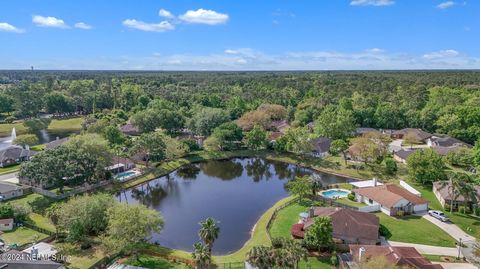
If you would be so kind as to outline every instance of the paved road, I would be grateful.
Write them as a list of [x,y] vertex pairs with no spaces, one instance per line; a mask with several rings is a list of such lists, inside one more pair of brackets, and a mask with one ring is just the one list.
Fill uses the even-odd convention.
[[421,215],[421,216],[432,223],[440,228],[453,237],[457,242],[461,238],[462,242],[465,246],[462,251],[468,261],[477,265],[480,265],[479,257],[478,259],[473,253],[475,245],[477,242],[475,238],[471,236],[466,233],[453,223],[449,222],[443,222],[425,213]]
[[6,174],[2,175],[0,175],[0,181],[7,181],[13,179],[15,179],[17,177],[18,173],[19,172],[15,172],[15,173]]
[[445,269],[479,269],[476,266],[468,263],[454,263],[436,262],[432,262],[435,264],[440,264]]

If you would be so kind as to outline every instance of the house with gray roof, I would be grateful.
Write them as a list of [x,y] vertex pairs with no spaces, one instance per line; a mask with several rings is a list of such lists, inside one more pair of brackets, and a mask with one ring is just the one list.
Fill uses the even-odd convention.
[[52,149],[64,144],[64,143],[68,141],[69,138],[68,137],[62,138],[56,137],[56,139],[46,144],[45,148],[48,149]]
[[325,157],[328,155],[331,145],[331,139],[325,137],[322,137],[312,140],[312,150],[311,155],[317,157]]
[[16,146],[10,146],[4,149],[0,150],[0,167],[5,167],[21,163],[21,162],[28,161],[35,153],[34,151],[18,146],[14,145]]
[[25,188],[23,187],[8,183],[4,182],[0,182],[0,201],[2,201],[18,197],[23,195],[24,194],[24,190]]

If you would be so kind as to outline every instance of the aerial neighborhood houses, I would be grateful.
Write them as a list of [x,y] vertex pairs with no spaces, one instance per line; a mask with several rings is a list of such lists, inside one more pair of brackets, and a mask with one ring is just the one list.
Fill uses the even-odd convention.
[[[469,207],[474,205],[474,202],[466,197],[462,194],[452,195],[452,187],[451,182],[447,181],[438,181],[433,183],[433,192],[440,203],[444,207],[447,205],[452,206],[453,210],[457,210],[459,206],[464,206]],[[474,186],[476,196],[480,198],[480,186]]]
[[9,166],[18,164],[22,162],[27,161],[35,154],[35,151],[30,150],[28,147],[24,148],[20,146],[14,145],[13,145],[1,150],[0,151],[0,167],[7,167]]

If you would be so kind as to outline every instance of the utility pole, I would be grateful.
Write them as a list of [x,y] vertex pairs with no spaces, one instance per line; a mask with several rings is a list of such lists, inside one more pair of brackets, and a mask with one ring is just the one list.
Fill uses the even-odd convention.
[[458,249],[458,255],[457,259],[460,259],[460,253],[462,245],[462,238],[459,238]]

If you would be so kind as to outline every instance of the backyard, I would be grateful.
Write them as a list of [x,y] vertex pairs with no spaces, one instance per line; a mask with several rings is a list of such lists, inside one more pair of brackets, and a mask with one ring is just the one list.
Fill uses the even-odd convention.
[[17,227],[12,230],[13,231],[4,232],[0,237],[7,245],[15,244],[19,246],[20,246],[31,243],[34,241],[36,241],[44,239],[48,237],[48,235],[44,234],[28,228],[24,227]]

